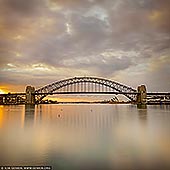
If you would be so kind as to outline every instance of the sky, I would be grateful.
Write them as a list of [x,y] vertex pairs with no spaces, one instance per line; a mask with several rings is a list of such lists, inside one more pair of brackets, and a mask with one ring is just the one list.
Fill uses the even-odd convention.
[[55,81],[71,77],[80,76],[91,76],[102,77],[128,85],[134,88],[141,84],[146,84],[148,91],[160,91],[165,92],[170,91],[170,0],[0,0],[0,91],[22,92],[25,91],[25,85],[31,85],[38,88]]

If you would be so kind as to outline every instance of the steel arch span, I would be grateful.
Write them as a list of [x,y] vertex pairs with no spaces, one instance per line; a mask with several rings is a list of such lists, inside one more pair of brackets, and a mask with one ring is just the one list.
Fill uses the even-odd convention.
[[92,77],[73,77],[75,78],[70,78],[54,82],[36,90],[35,93],[35,94],[37,93],[36,97],[36,101],[38,102],[40,101],[49,94],[51,94],[51,95],[55,92],[63,90],[63,91],[67,92],[71,91],[74,92],[78,91],[84,93],[92,91],[95,92],[103,92],[107,91],[109,94],[109,92],[128,93],[135,93],[133,94],[124,94],[126,97],[132,101],[135,101],[136,99],[136,95],[134,94],[138,91],[133,88],[123,84],[110,80],[104,78]]

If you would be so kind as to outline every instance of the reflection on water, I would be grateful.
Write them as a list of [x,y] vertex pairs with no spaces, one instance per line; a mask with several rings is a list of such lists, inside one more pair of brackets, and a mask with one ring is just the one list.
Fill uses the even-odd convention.
[[30,124],[33,124],[35,119],[35,105],[25,105],[25,117],[24,124],[27,125],[27,123],[30,127]]
[[139,117],[142,122],[146,122],[147,120],[147,109],[139,109],[137,110],[138,112]]
[[170,106],[149,106],[147,110],[136,109],[136,106],[128,105],[40,105],[36,106],[4,106],[0,107],[0,154],[0,165],[49,165],[53,166],[53,169],[76,169],[130,169],[145,169],[170,169],[170,163]]

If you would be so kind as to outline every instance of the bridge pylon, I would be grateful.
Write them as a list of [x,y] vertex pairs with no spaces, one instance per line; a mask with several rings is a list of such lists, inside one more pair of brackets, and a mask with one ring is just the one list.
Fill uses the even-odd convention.
[[34,105],[35,103],[35,95],[32,93],[35,93],[35,87],[29,86],[28,86],[26,88],[26,97],[25,104],[30,105]]
[[142,85],[138,86],[137,90],[138,92],[136,101],[137,103],[137,108],[140,109],[146,109],[147,107],[146,98],[147,100],[147,90],[145,85]]

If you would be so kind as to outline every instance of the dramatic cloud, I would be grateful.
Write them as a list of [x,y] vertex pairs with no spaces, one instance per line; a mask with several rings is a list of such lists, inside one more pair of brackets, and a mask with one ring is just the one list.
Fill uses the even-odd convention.
[[[60,79],[74,76],[89,75],[105,77],[125,83],[135,87],[142,83],[146,83],[150,91],[157,90],[166,91],[170,90],[169,78],[170,46],[170,0],[89,0],[85,1],[79,0],[31,0],[27,1],[19,0],[0,0],[0,85],[5,86],[10,90],[23,91],[25,85],[30,83],[37,87]],[[20,84],[23,89],[16,89]]]

